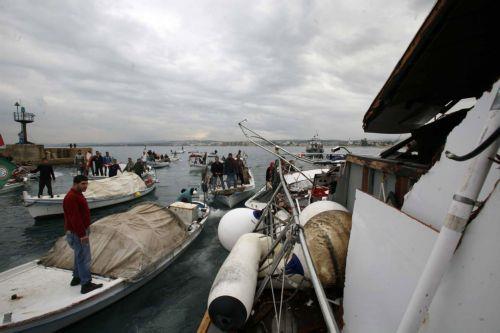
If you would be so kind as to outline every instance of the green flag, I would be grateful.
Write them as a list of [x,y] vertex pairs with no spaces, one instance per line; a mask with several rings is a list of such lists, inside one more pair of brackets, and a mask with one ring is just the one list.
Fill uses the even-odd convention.
[[11,177],[12,176],[12,172],[16,169],[16,165],[12,163],[4,157],[0,157],[0,190],[4,186]]

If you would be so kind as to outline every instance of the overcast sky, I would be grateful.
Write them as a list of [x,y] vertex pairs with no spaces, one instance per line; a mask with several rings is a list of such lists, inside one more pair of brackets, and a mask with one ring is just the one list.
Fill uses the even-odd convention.
[[0,0],[0,133],[8,143],[16,141],[19,128],[12,120],[13,104],[18,100],[37,117],[29,132],[31,141],[46,143],[194,139],[243,140],[236,122],[246,118],[249,126],[272,138],[309,138],[317,131],[322,138],[363,138],[362,117],[434,4],[433,0],[241,1],[164,1],[40,1]]

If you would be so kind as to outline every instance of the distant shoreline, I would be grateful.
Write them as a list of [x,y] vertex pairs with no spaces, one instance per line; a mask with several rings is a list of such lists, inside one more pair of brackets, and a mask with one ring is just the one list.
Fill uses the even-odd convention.
[[[77,146],[84,147],[138,147],[149,146],[182,147],[188,147],[211,146],[217,147],[230,146],[254,146],[254,144],[247,141],[233,141],[229,142],[219,141],[206,141],[194,142],[190,141],[188,142],[154,142],[132,143],[77,143]],[[393,145],[398,141],[392,140],[349,140],[351,141],[343,140],[322,140],[323,146],[339,146],[362,147],[384,147]],[[309,140],[275,140],[274,142],[278,145],[283,147],[290,146],[307,146]],[[67,144],[45,144],[46,147],[68,147],[69,143]]]

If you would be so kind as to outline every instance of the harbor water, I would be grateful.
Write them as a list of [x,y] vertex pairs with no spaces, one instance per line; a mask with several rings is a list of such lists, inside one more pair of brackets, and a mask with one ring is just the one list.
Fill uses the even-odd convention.
[[[228,209],[220,206],[214,206],[204,229],[196,241],[175,262],[148,284],[130,295],[103,310],[64,329],[65,332],[156,332],[195,332],[205,310],[209,290],[218,270],[228,253],[219,243],[217,237],[218,222]],[[40,257],[51,248],[57,238],[64,234],[62,217],[51,218],[35,221],[23,205],[21,196],[22,188],[17,191],[5,194],[0,197],[0,272]],[[156,171],[160,182],[153,193],[135,201],[97,210],[91,212],[92,221],[117,212],[122,212],[141,201],[153,201],[167,205],[174,202],[182,188],[193,187],[200,187],[201,173],[188,170],[187,153],[179,155],[181,160],[173,163],[168,167]],[[253,172],[257,189],[264,184],[266,167],[274,159],[272,155],[257,147],[198,147],[185,147],[186,151],[212,152],[217,149],[219,156],[237,153],[239,149],[248,154],[248,164]],[[101,152],[108,152],[120,162],[125,162],[129,156],[134,160],[142,155],[143,147],[135,146],[117,146],[109,147],[102,146],[92,148]],[[72,167],[55,166],[56,181],[53,185],[54,193],[66,193],[71,185],[72,176],[76,170]],[[357,154],[376,155],[381,148],[367,147],[353,147],[352,152]],[[181,147],[147,146],[158,154],[168,153]],[[31,194],[36,194],[38,189],[38,181],[31,181],[24,189]],[[298,153],[304,151],[304,147],[287,147],[290,151]],[[60,288],[69,288],[69,283]]]

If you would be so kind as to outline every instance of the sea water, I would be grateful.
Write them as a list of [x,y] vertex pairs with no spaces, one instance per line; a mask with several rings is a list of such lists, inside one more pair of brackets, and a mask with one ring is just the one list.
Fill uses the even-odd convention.
[[[218,270],[228,253],[219,243],[217,237],[218,222],[228,209],[220,206],[214,206],[201,234],[179,258],[153,280],[135,292],[99,312],[64,329],[65,332],[195,332],[204,313],[209,290]],[[22,189],[0,196],[0,272],[42,256],[64,232],[62,216],[35,221],[29,214],[22,202]],[[92,221],[117,212],[122,212],[141,201],[153,201],[167,205],[174,202],[182,188],[195,187],[200,188],[201,176],[200,172],[193,172],[188,165],[188,152],[179,155],[180,161],[172,162],[170,166],[156,171],[160,182],[153,193],[134,201],[90,212]],[[232,146],[216,147],[185,146],[186,151],[212,152],[217,149],[219,156],[226,156],[230,151],[234,156],[240,149],[248,155],[248,164],[254,175],[257,190],[264,184],[266,168],[275,157],[258,147],[236,147]],[[120,162],[125,163],[130,156],[134,161],[142,155],[144,147],[132,146],[101,146],[92,148],[103,153],[108,152]],[[52,188],[55,194],[66,193],[70,187],[75,168],[66,166],[54,166],[57,178]],[[171,154],[170,150],[180,150],[180,147],[157,146],[147,146],[158,154]],[[370,147],[351,148],[353,153],[375,155],[381,149]],[[24,189],[35,196],[38,190],[38,181],[31,181]],[[305,147],[285,147],[294,153],[303,152]],[[60,288],[69,288],[69,280],[67,284]]]

